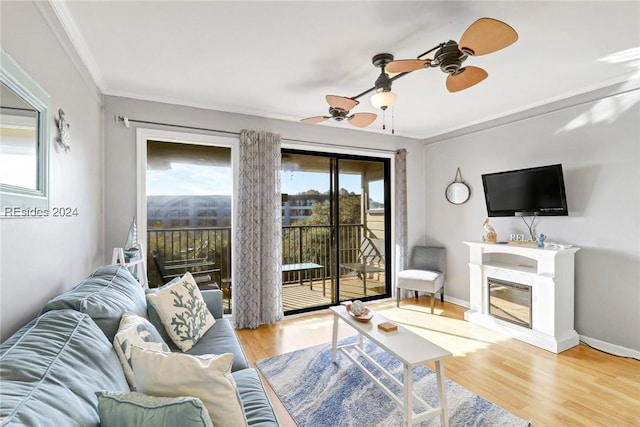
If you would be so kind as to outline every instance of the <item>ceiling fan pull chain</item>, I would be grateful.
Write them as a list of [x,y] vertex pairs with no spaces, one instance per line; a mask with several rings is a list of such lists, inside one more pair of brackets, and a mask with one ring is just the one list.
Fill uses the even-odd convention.
[[392,135],[395,134],[395,108],[396,107],[392,106],[392,126],[391,133]]
[[386,130],[386,124],[385,126],[386,118],[386,110],[387,109],[383,110],[383,122],[382,129],[385,130]]

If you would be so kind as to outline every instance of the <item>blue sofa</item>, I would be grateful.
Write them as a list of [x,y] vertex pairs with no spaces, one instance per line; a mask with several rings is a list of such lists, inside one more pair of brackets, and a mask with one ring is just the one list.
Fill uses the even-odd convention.
[[[116,265],[99,267],[93,274],[70,290],[48,302],[39,316],[18,331],[0,346],[0,425],[52,426],[99,426],[98,400],[95,393],[99,390],[128,391],[129,387],[112,344],[122,314],[127,310],[146,317],[155,325],[159,332],[166,334],[155,312],[147,307],[145,293],[128,270]],[[232,372],[249,426],[264,427],[278,426],[279,422],[256,370],[250,368],[233,328],[228,319],[223,318],[223,304],[222,291],[208,290],[201,293],[217,322],[188,353],[193,354],[232,353],[234,357]]]

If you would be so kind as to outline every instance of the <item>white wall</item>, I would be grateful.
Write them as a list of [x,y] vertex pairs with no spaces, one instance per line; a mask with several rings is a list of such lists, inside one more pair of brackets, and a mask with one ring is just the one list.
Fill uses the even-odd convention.
[[[246,129],[279,133],[288,147],[295,143],[295,148],[319,151],[363,148],[363,154],[375,156],[375,150],[395,150],[406,147],[408,153],[407,160],[408,176],[419,177],[408,182],[409,244],[423,243],[424,232],[423,223],[424,201],[422,195],[422,144],[418,140],[389,135],[350,130],[346,122],[343,128],[298,123],[153,102],[120,97],[105,96],[105,204],[108,208],[105,213],[105,262],[110,261],[111,248],[122,246],[132,218],[136,213],[136,131],[137,127],[184,132],[207,133],[174,127],[132,123],[129,129],[115,122],[114,117],[120,115],[132,119],[235,132]],[[338,145],[334,148],[324,148],[319,145],[291,142],[287,140],[299,140]]]
[[[47,301],[75,284],[95,269],[103,261],[102,218],[102,119],[101,95],[83,68],[73,65],[80,63],[65,39],[57,21],[51,19],[52,27],[48,23],[52,13],[47,2],[41,2],[38,7],[32,2],[6,2],[2,1],[1,34],[2,48],[51,96],[50,206],[78,208],[78,216],[67,218],[0,218],[0,339],[4,339],[36,315]],[[71,130],[72,148],[68,153],[56,149],[55,138],[57,134],[54,119],[59,108],[64,109]]]
[[[535,232],[547,234],[549,241],[573,244],[581,248],[576,257],[575,304],[575,328],[581,336],[631,350],[640,355],[640,335],[637,330],[640,320],[640,132],[640,94],[635,81],[532,110],[506,120],[427,141],[424,147],[426,215],[425,228],[428,242],[444,244],[447,248],[448,263],[446,295],[459,300],[469,301],[468,249],[462,242],[466,240],[480,240],[483,233],[482,223],[487,214],[480,174],[558,163],[563,165],[569,210],[569,217],[538,217]],[[464,179],[471,187],[473,193],[468,203],[458,206],[447,203],[443,190],[453,179],[458,166]],[[490,222],[497,231],[499,240],[508,240],[510,233],[526,233],[526,228],[520,218],[491,218]],[[610,96],[613,91],[621,94]]]

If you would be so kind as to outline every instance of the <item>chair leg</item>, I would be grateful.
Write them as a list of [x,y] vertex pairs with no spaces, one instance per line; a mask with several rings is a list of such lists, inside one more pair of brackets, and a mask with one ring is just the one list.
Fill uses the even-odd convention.
[[431,294],[431,314],[433,314],[434,313],[434,309],[436,293],[435,292]]
[[418,296],[418,291],[414,291],[414,296],[417,300]]
[[444,301],[444,284],[440,291],[440,299],[443,304]]
[[401,290],[400,288],[396,288],[396,300],[397,306],[399,309],[400,305],[400,296]]

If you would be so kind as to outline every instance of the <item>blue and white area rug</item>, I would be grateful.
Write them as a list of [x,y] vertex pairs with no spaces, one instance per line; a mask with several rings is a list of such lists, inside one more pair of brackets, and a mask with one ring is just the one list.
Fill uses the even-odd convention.
[[[402,425],[402,414],[399,406],[343,355],[339,351],[336,364],[331,363],[331,347],[329,343],[257,361],[258,367],[293,418],[300,427],[336,427],[340,426],[361,427],[390,427]],[[446,394],[451,427],[470,426],[478,427],[485,426],[518,427],[529,427],[529,422],[512,414],[446,378]],[[438,406],[435,372],[425,366],[413,367],[414,392],[426,402],[434,407]],[[402,364],[370,341],[365,341],[366,352],[396,377],[402,380]],[[401,398],[402,390],[378,373],[378,378]],[[440,425],[440,418],[436,417],[416,424],[421,427]],[[363,365],[372,368],[365,359],[359,358]],[[426,409],[415,404],[414,412]],[[355,336],[342,342],[354,342]]]

